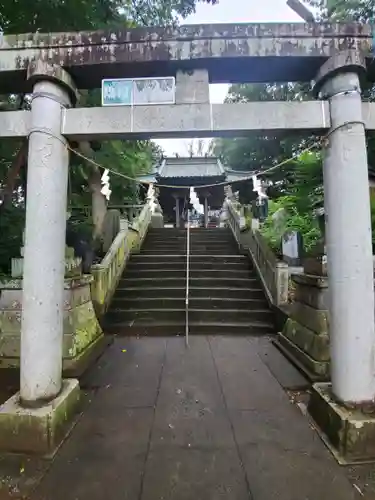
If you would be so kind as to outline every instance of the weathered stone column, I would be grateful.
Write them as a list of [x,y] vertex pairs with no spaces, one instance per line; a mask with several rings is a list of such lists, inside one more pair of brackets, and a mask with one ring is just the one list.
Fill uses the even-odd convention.
[[173,195],[175,199],[175,212],[176,224],[176,228],[179,228],[180,226],[180,200],[178,196],[179,195]]
[[204,220],[205,228],[209,227],[208,226],[208,199],[206,195],[204,198]]
[[65,260],[65,239],[67,200],[67,185],[69,157],[65,139],[61,134],[61,124],[65,107],[75,100],[76,94],[71,80],[62,68],[36,61],[29,66],[28,76],[34,85],[29,135],[29,142],[25,244],[22,305],[21,344],[21,391],[9,398],[0,408],[0,450],[19,453],[39,453],[43,455],[52,453],[64,437],[79,406],[80,394],[78,379],[62,379],[64,282]]
[[361,92],[358,74],[365,69],[365,63],[357,52],[347,51],[327,61],[322,67],[316,79],[316,90],[322,98],[329,99],[332,128],[326,144],[324,159],[324,181],[327,253],[330,301],[330,337],[332,392],[335,398],[342,403],[358,405],[375,401],[375,358],[374,303],[372,243],[368,173],[368,166],[364,125],[362,114]]
[[69,153],[66,147],[66,139],[60,134],[63,109],[69,106],[75,91],[69,75],[60,67],[51,67],[38,63],[29,68],[29,77],[34,84],[31,117],[31,128],[29,140],[25,246],[23,288],[23,304],[21,346],[21,385],[20,392],[22,404],[29,406],[36,406],[40,403],[51,400],[61,392],[62,382],[63,299],[68,168],[69,164]]

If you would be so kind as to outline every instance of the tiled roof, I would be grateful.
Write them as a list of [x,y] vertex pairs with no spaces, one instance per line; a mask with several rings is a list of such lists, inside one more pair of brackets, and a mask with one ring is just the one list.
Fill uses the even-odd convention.
[[256,172],[243,172],[226,169],[225,174],[226,172],[226,180],[230,183],[234,183],[239,181],[244,180],[252,179]]
[[156,182],[156,178],[155,173],[152,173],[143,175],[137,177],[137,180],[140,182],[150,183],[154,183]]
[[218,159],[213,157],[173,157],[164,159],[158,171],[158,178],[170,178],[209,177],[221,177],[225,178],[225,172],[223,167]]

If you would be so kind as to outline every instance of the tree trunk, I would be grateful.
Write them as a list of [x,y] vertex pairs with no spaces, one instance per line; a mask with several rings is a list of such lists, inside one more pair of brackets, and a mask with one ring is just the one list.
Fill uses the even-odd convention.
[[[105,197],[101,192],[102,186],[100,169],[91,163],[89,165],[90,171],[88,179],[89,188],[92,194],[92,215],[94,227],[93,239],[94,241],[100,238],[102,234],[103,223],[107,210],[107,201]],[[89,142],[82,142],[79,147],[82,153],[90,159],[93,155],[92,149]]]
[[107,204],[105,196],[101,192],[102,187],[101,180],[101,173],[97,167],[91,166],[92,170],[89,177],[89,185],[92,195],[92,215],[94,226],[94,232],[93,236],[94,240],[101,237],[102,232],[102,228],[107,209]]
[[0,195],[0,199],[2,200],[2,207],[5,208],[11,205],[12,201],[13,194],[18,176],[22,167],[26,166],[27,156],[27,149],[28,141],[24,141],[15,157],[11,166],[8,171],[6,180],[4,188]]

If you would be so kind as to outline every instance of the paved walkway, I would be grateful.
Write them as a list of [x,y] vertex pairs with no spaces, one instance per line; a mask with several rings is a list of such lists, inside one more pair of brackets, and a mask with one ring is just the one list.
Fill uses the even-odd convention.
[[266,339],[235,337],[192,337],[190,349],[186,350],[183,338],[129,338],[117,339],[83,382],[91,401],[69,438],[60,450],[31,496],[32,500],[245,500],[353,500],[363,498],[353,486],[345,468],[338,466],[298,408],[292,403],[280,384],[288,374],[288,368],[275,375],[267,366],[267,350],[273,348]]

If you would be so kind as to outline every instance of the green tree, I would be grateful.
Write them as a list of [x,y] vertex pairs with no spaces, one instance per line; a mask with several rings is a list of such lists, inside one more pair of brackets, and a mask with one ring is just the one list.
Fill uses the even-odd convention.
[[[301,133],[292,133],[261,132],[248,134],[247,136],[229,139],[225,138],[215,139],[211,145],[211,151],[220,158],[225,165],[234,170],[250,172],[257,172],[268,169],[296,155],[309,145],[314,138]],[[272,84],[244,84],[231,86],[225,102],[241,102],[293,100],[298,101],[305,100],[310,97],[310,84],[291,83],[283,84],[276,83]],[[293,177],[292,162],[274,170],[266,177],[273,185],[273,197],[284,193]]]
[[348,22],[352,21],[359,22],[368,22],[372,20],[374,16],[375,6],[375,0],[307,0],[307,3],[319,10],[319,20],[340,21],[344,21]]
[[281,252],[281,238],[282,234],[275,229],[274,221],[272,215],[282,207],[286,212],[286,217],[283,231],[288,230],[299,231],[302,236],[305,252],[309,252],[316,244],[321,236],[318,220],[315,214],[315,210],[323,205],[323,183],[322,160],[320,152],[308,152],[301,155],[298,159],[294,161],[292,166],[293,172],[292,180],[289,184],[284,194],[275,201],[270,201],[270,206],[269,215],[265,221],[261,229],[262,233],[272,248],[277,252]]
[[[76,31],[135,27],[141,25],[167,25],[172,24],[194,12],[197,3],[201,2],[215,4],[217,0],[35,0],[31,2],[27,0],[2,0],[0,11],[0,26],[5,34]],[[27,157],[24,153],[24,143],[3,140],[0,144],[0,211],[3,258],[0,262],[0,270],[6,268],[15,249],[21,247],[21,236],[23,224],[23,211],[26,194],[26,179]],[[150,141],[109,141],[92,151],[92,159],[116,171],[131,177],[147,172],[155,158],[160,153]],[[91,199],[90,182],[95,174],[97,185],[103,169],[95,169],[81,158],[71,155],[70,184],[70,202],[76,205],[89,204]],[[112,175],[110,180],[113,193],[113,201],[121,203],[128,201],[136,202],[139,188],[134,182]],[[19,109],[29,106],[26,96],[0,96],[0,110]],[[92,91],[83,96],[81,105],[100,105],[100,92]],[[19,224],[15,224],[13,215],[7,212],[13,207],[17,211]],[[8,247],[8,254],[5,241],[12,242]],[[4,206],[8,206],[6,215]]]

